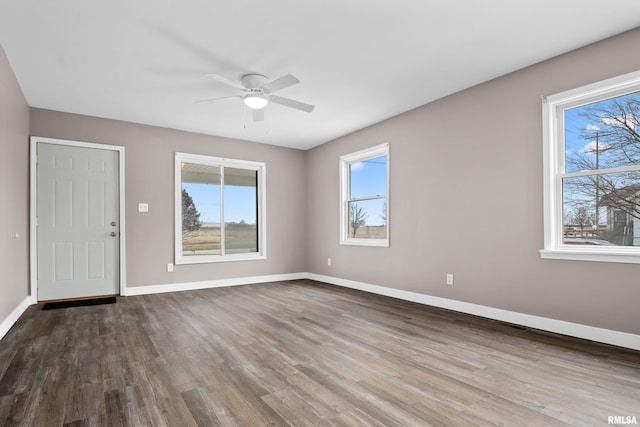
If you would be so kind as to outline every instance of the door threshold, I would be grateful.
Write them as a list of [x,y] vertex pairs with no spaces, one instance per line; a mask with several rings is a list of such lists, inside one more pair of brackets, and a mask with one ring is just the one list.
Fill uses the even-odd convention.
[[121,294],[110,294],[106,295],[89,296],[72,298],[60,299],[44,300],[40,300],[36,303],[39,305],[43,305],[49,303],[65,302],[78,301],[107,298],[115,297],[119,297]]

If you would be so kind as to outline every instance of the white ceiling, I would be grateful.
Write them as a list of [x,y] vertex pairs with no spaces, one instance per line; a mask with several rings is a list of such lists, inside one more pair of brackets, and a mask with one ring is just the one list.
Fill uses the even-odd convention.
[[[181,2],[170,0],[0,0],[0,40],[30,106],[128,121],[303,149],[312,147],[471,86],[640,25],[640,0],[456,0],[317,0],[194,0]],[[291,73],[302,82],[277,94],[317,106],[311,114],[272,104],[265,108],[266,121],[254,124],[239,99],[210,104],[195,104],[199,100],[233,95],[237,92],[203,75],[215,72],[235,80],[248,73],[261,73],[272,79]]]

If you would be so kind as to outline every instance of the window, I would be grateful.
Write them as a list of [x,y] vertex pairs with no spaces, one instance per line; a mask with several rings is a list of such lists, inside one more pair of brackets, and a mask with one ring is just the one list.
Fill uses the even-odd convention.
[[340,157],[341,205],[341,233],[340,242],[344,244],[370,246],[389,246],[389,229],[388,225],[389,213],[388,195],[389,157],[389,144],[384,144]]
[[175,153],[175,264],[181,264],[260,259],[266,258],[265,205],[265,163],[260,163],[181,153]]
[[640,71],[547,97],[543,102],[544,141],[545,231],[545,246],[541,253],[542,258],[640,263]]

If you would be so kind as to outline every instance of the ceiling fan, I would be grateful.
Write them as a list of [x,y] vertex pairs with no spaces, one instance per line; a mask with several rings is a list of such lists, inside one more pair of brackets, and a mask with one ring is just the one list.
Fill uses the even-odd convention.
[[273,94],[274,92],[299,83],[298,79],[290,74],[281,77],[271,81],[265,76],[258,74],[248,74],[243,76],[239,82],[228,79],[218,74],[213,73],[205,74],[206,76],[235,89],[245,92],[245,94],[211,99],[199,101],[198,104],[210,103],[234,99],[242,99],[245,105],[252,110],[253,120],[258,121],[264,120],[264,109],[270,102],[310,113],[315,107],[309,104]]

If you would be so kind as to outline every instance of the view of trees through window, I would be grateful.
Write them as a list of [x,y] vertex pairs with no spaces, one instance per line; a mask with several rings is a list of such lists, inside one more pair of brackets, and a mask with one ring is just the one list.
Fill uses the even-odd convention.
[[565,167],[562,184],[563,202],[563,240],[565,245],[640,246],[640,91],[564,110]]

